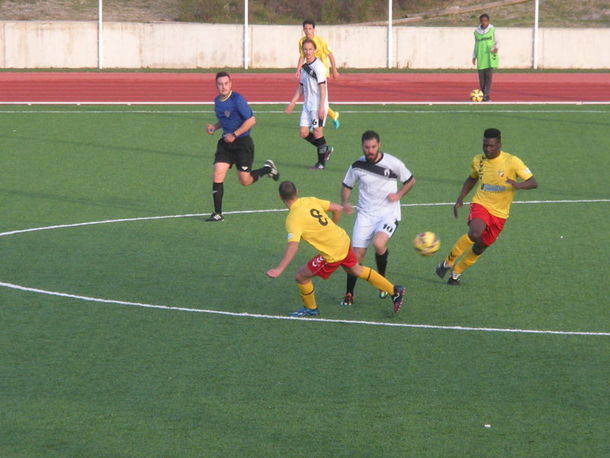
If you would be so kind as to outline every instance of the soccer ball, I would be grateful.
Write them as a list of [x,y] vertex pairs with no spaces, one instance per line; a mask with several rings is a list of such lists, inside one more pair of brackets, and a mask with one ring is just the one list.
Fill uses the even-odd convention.
[[482,102],[484,95],[482,91],[478,89],[474,89],[470,94],[470,99],[474,102]]
[[439,250],[441,245],[440,240],[433,232],[424,232],[417,234],[413,241],[413,246],[418,253],[423,256],[429,256],[435,253]]

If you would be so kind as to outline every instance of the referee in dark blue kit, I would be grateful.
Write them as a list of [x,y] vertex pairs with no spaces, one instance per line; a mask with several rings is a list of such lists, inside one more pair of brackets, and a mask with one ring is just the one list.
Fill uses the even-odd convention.
[[251,137],[250,132],[256,121],[252,111],[244,97],[237,93],[232,91],[232,83],[230,75],[225,72],[218,72],[215,79],[219,95],[214,99],[215,111],[218,122],[214,124],[207,124],[207,131],[210,135],[222,127],[223,135],[218,141],[215,155],[212,192],[214,204],[214,211],[205,221],[216,222],[225,220],[222,214],[223,183],[228,170],[235,164],[239,181],[244,186],[248,186],[255,182],[262,176],[266,175],[277,181],[279,177],[279,173],[273,161],[267,159],[261,168],[252,171],[254,155],[254,144]]

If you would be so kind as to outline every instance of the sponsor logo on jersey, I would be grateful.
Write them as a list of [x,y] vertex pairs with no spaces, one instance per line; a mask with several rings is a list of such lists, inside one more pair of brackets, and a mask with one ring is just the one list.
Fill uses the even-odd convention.
[[225,117],[229,118],[231,114],[231,111],[227,110],[225,110],[224,113]]
[[484,191],[493,192],[502,192],[506,190],[506,187],[501,185],[482,184],[480,188]]

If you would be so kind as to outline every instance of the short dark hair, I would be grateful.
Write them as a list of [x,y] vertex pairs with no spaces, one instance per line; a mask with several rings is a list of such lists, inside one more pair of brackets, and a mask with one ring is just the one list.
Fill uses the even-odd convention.
[[217,81],[219,78],[224,77],[228,77],[230,80],[231,78],[229,74],[230,73],[224,72],[226,71],[221,71],[216,74],[215,80]]
[[294,183],[290,181],[283,181],[279,186],[279,194],[281,199],[285,201],[294,199],[297,195],[297,189]]
[[489,128],[484,131],[484,138],[489,139],[495,138],[499,141],[501,141],[501,132],[499,129],[493,128]]
[[481,18],[485,18],[489,20],[490,20],[490,18],[488,14],[484,13],[485,14],[481,14],[479,17],[479,20],[483,19]]
[[314,29],[316,26],[315,21],[311,19],[305,19],[302,24],[303,27],[305,27],[305,25],[312,25]]
[[306,43],[311,43],[313,45],[314,49],[317,49],[317,46],[314,40],[307,38],[302,42],[301,46],[301,50]]
[[378,133],[372,130],[367,130],[362,134],[361,141],[363,143],[367,140],[376,139],[378,143],[379,141],[380,143],[380,137]]

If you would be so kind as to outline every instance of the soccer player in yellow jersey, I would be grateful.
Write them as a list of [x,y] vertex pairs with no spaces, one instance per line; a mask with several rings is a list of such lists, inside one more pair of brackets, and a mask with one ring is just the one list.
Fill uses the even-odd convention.
[[[280,198],[289,210],[286,220],[287,244],[283,258],[276,267],[267,271],[265,275],[276,279],[289,265],[297,253],[300,240],[304,240],[316,249],[319,253],[297,271],[295,278],[304,306],[289,315],[295,317],[306,317],[320,315],[316,302],[312,278],[316,275],[326,280],[340,266],[349,274],[365,280],[379,290],[385,291],[392,296],[394,314],[399,311],[404,301],[405,287],[399,285],[395,286],[373,269],[360,265],[352,248],[349,237],[345,231],[336,224],[340,218],[343,207],[339,204],[311,197],[298,198],[296,186],[291,181],[283,181],[279,187]],[[333,213],[331,219],[326,212]]]
[[464,183],[453,208],[454,217],[458,218],[458,209],[463,206],[463,200],[476,184],[477,190],[472,200],[468,221],[469,231],[458,239],[448,255],[436,268],[437,275],[442,279],[450,268],[452,273],[447,283],[451,285],[459,285],[459,278],[464,271],[477,261],[479,257],[498,237],[509,215],[509,210],[516,190],[521,189],[525,190],[537,188],[538,184],[531,171],[518,157],[502,151],[501,132],[497,129],[491,128],[484,131],[483,146],[483,154],[479,154],[474,157],[471,164],[471,173]]
[[[316,34],[314,21],[310,19],[306,19],[302,25],[305,36],[299,40],[298,47],[300,57],[297,65],[296,76],[297,80],[299,80],[302,67],[305,62],[305,56],[303,52],[302,46],[305,39],[310,39],[314,41],[316,46],[315,57],[321,61],[326,69],[326,77],[328,77],[332,74],[333,78],[337,79],[339,75],[334,57],[328,46],[327,42]],[[336,112],[329,107],[328,110],[328,115],[332,120],[334,128],[337,129],[340,127],[339,112]]]

